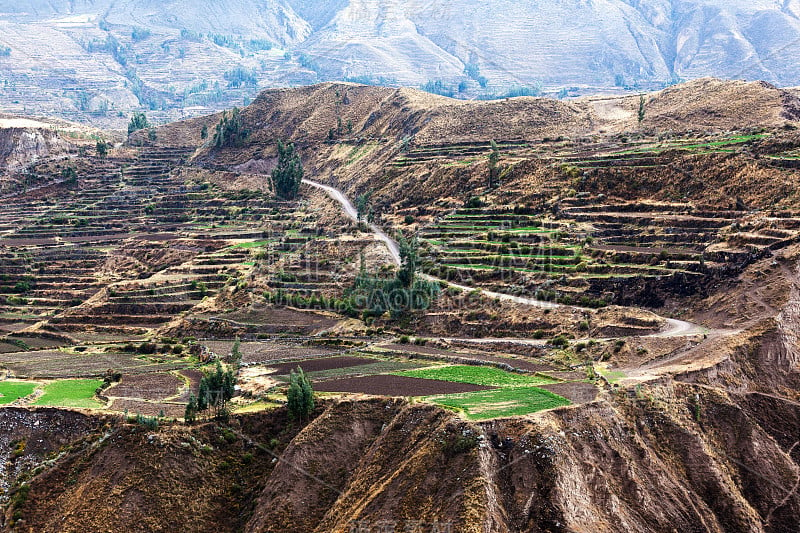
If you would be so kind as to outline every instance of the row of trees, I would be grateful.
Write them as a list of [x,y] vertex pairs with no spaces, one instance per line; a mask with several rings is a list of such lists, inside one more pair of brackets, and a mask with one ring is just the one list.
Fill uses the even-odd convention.
[[236,378],[233,369],[224,370],[221,363],[217,360],[215,370],[201,378],[199,386],[198,395],[191,394],[185,410],[184,418],[187,423],[195,422],[198,414],[210,410],[214,418],[223,419],[229,414],[228,402],[234,397]]
[[245,126],[239,109],[235,107],[231,112],[224,111],[222,117],[216,126],[213,141],[214,146],[218,148],[231,147],[238,147],[242,146],[249,136],[249,132]]
[[[234,397],[236,380],[234,368],[238,369],[241,359],[241,353],[239,347],[239,340],[237,339],[230,355],[232,368],[225,371],[218,360],[214,371],[201,378],[197,397],[192,392],[185,410],[184,419],[188,424],[196,421],[199,414],[208,410],[212,411],[212,416],[217,419],[225,419],[229,414],[228,402]],[[313,388],[310,380],[299,365],[296,370],[291,371],[287,396],[287,405],[290,417],[301,421],[309,418],[315,407],[315,401]]]
[[315,401],[312,384],[299,365],[296,370],[290,372],[289,388],[287,394],[287,405],[290,417],[293,419],[303,420],[308,419],[315,407]]

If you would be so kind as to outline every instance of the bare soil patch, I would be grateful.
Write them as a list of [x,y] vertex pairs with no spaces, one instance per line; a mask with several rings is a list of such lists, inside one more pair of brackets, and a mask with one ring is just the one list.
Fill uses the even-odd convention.
[[183,238],[180,235],[172,233],[157,233],[151,234],[138,235],[133,238],[141,241],[164,242],[177,240]]
[[[239,347],[242,354],[242,362],[247,364],[289,359],[295,358],[299,359],[314,356],[322,356],[335,353],[333,349],[322,347],[308,347],[266,342],[242,342]],[[233,341],[208,341],[203,343],[218,356],[225,357],[230,353],[233,345]]]
[[186,369],[179,372],[179,374],[183,376],[189,380],[189,385],[175,401],[188,402],[190,394],[194,393],[196,395],[199,388],[199,384],[203,374],[201,371],[192,369]]
[[533,372],[547,372],[555,370],[554,366],[550,365],[528,360],[521,357],[509,357],[501,355],[494,355],[477,351],[467,352],[458,352],[439,349],[434,347],[402,344],[392,344],[383,346],[383,348],[408,354],[419,354],[453,360],[478,361],[483,361],[491,363],[505,364],[517,369]]
[[106,392],[106,396],[125,398],[138,398],[152,400],[162,400],[176,395],[179,388],[183,383],[180,379],[171,374],[165,373],[154,373],[156,374],[124,375],[121,382],[113,387],[109,388]]
[[472,392],[493,389],[489,387],[467,384],[390,375],[371,376],[333,380],[314,384],[315,390],[322,392],[344,392],[391,396],[424,396],[457,393]]
[[272,375],[284,375],[288,374],[299,366],[306,372],[312,372],[353,367],[370,364],[377,362],[375,359],[371,359],[359,357],[333,357],[331,358],[309,359],[272,365],[269,366],[274,369]]
[[582,382],[571,382],[569,383],[560,383],[540,386],[539,388],[547,390],[565,398],[576,404],[588,403],[595,400],[599,391],[596,386],[590,383]]
[[185,405],[169,403],[161,403],[142,401],[127,399],[115,399],[111,405],[110,409],[114,411],[123,412],[127,411],[128,415],[134,415],[139,414],[147,416],[159,416],[163,410],[164,417],[173,418],[182,418],[185,413]]

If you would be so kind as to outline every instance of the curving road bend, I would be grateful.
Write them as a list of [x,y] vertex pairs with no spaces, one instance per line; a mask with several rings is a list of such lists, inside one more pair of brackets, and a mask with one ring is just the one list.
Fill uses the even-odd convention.
[[[358,217],[357,210],[346,196],[340,191],[330,186],[306,179],[301,182],[312,187],[322,190],[341,205],[346,215],[353,220],[358,222]],[[397,266],[401,266],[401,260],[399,247],[397,243],[375,224],[370,224],[369,227],[376,239],[385,243],[391,255],[394,262]]]
[[[450,286],[467,292],[477,290],[487,297],[540,308],[551,309],[566,307],[580,311],[593,312],[591,309],[574,306],[568,306],[540,300],[501,293],[456,284],[427,275],[422,275],[423,278],[433,281],[443,281]],[[643,337],[663,338],[690,337],[707,334],[709,330],[699,325],[680,320],[662,317],[666,322],[666,326],[662,331]],[[345,194],[336,188],[307,179],[302,179],[303,183],[327,193],[330,197],[341,205],[346,215],[354,221],[358,221],[357,210]],[[385,243],[395,264],[399,266],[401,261],[399,245],[380,228],[374,224],[370,224],[369,227],[376,239]]]

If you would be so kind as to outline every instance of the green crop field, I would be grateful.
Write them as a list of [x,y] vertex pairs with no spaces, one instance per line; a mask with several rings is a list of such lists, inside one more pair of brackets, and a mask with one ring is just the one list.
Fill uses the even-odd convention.
[[432,402],[453,409],[463,411],[469,420],[483,420],[506,417],[521,416],[548,409],[569,405],[571,401],[548,391],[534,387],[507,387],[494,390],[448,395],[427,398]]
[[261,241],[245,242],[234,245],[232,248],[245,248],[245,249],[262,247],[272,243],[277,242],[274,240],[263,240]]
[[52,382],[45,386],[44,394],[33,404],[43,406],[91,408],[97,408],[102,407],[102,404],[93,398],[96,390],[103,383],[101,380],[85,379],[77,379],[73,380],[63,380]]
[[20,398],[25,397],[33,393],[37,385],[35,383],[25,382],[5,381],[0,383],[0,405],[5,405],[13,402]]
[[555,383],[556,381],[550,378],[541,376],[512,373],[493,367],[483,366],[453,365],[424,369],[414,370],[395,373],[401,376],[456,382],[487,386],[499,386],[503,387],[528,385],[527,386]]

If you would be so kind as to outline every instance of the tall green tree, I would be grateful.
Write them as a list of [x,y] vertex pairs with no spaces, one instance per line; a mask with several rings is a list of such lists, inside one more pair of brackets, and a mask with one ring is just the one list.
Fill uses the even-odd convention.
[[189,397],[188,403],[185,409],[184,417],[184,421],[188,424],[195,422],[198,409],[197,399],[192,392]]
[[488,157],[489,172],[488,179],[488,188],[494,188],[499,186],[500,169],[499,165],[500,153],[499,148],[496,142],[492,139],[491,144],[491,151]]
[[290,380],[287,395],[287,404],[290,416],[294,419],[298,419],[302,420],[308,418],[313,411],[315,404],[313,389],[310,381],[303,371],[298,365],[296,371],[290,371]]
[[78,177],[77,172],[75,168],[71,166],[66,166],[68,167],[63,168],[61,172],[61,178],[69,185],[73,185],[77,183]]
[[204,376],[200,381],[197,403],[197,412],[209,409],[213,410],[214,418],[224,418],[228,413],[228,403],[235,393],[235,376],[232,370],[225,371],[219,361],[217,361],[215,370]]
[[129,135],[136,131],[151,127],[144,112],[135,112],[131,118],[128,127],[128,135]]
[[241,344],[239,337],[236,337],[230,353],[230,362],[233,368],[236,372],[241,366],[242,359]]
[[293,143],[284,144],[280,139],[278,142],[278,161],[276,167],[272,170],[271,178],[273,189],[278,197],[285,200],[290,200],[294,199],[298,196],[300,187],[304,174],[304,170],[300,156]]
[[238,108],[234,107],[232,111],[223,113],[222,117],[216,126],[213,141],[214,145],[218,148],[229,147],[238,147],[243,145],[249,135],[249,133],[244,124],[242,117]]
[[408,288],[412,287],[415,281],[416,274],[420,266],[419,245],[419,241],[416,235],[410,239],[406,239],[404,235],[400,234],[398,240],[401,262],[401,266],[397,274],[397,279],[403,287]]
[[372,190],[357,196],[356,201],[357,217],[359,221],[365,221],[372,222],[374,219],[374,214],[371,205],[371,200]]
[[107,142],[103,140],[99,140],[96,144],[96,150],[97,154],[100,158],[104,158],[108,155],[109,146]]
[[644,95],[640,95],[639,105],[638,112],[638,120],[639,124],[641,124],[645,118],[646,113],[645,104],[646,104],[645,97]]

